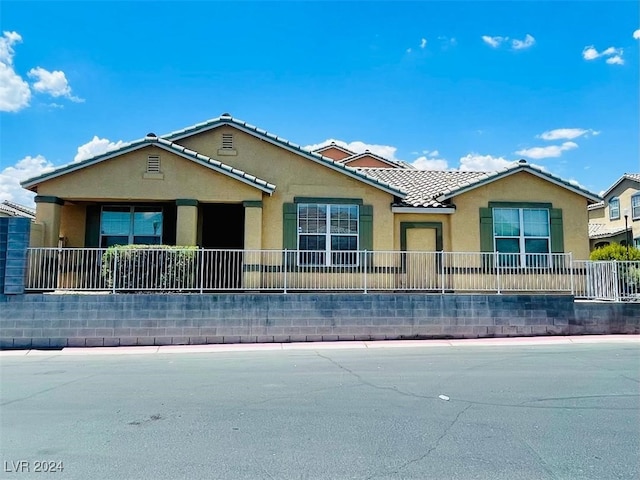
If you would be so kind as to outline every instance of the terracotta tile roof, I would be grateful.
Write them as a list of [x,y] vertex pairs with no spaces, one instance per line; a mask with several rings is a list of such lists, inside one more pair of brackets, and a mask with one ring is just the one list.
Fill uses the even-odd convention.
[[606,224],[593,223],[589,223],[589,238],[593,239],[611,237],[625,232],[625,227],[610,227]]

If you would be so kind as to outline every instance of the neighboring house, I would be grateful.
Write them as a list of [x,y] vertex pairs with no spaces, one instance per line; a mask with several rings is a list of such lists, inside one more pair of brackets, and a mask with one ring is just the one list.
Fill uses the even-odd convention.
[[36,210],[16,203],[5,200],[0,205],[0,217],[19,217],[28,218],[34,220],[35,218]]
[[634,245],[640,248],[640,173],[625,173],[602,195],[603,201],[588,206],[590,248],[593,249],[613,243],[618,243],[622,245]]
[[[218,118],[159,137],[153,134],[102,155],[65,166],[21,184],[36,194],[36,220],[44,226],[44,246],[57,246],[61,237],[67,247],[105,247],[116,244],[142,243],[147,244],[196,245],[206,248],[315,250],[322,252],[305,257],[310,264],[344,265],[358,258],[337,253],[346,250],[421,250],[425,251],[533,253],[572,252],[576,260],[589,258],[587,206],[602,199],[597,195],[531,165],[522,160],[498,172],[423,171],[369,153],[357,154],[334,144],[312,152],[226,114]],[[526,266],[523,254],[517,261]]]

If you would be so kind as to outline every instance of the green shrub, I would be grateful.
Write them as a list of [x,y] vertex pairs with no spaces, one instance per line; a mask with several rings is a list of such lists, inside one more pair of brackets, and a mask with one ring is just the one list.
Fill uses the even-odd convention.
[[153,289],[167,291],[176,291],[195,288],[197,283],[196,258],[197,247],[180,247],[164,245],[118,245],[107,248],[102,257],[102,275],[108,288],[114,288],[114,280],[116,289],[131,290],[144,290]]
[[633,260],[637,261],[640,260],[640,249],[630,246],[628,248],[617,243],[613,243],[606,246],[598,248],[591,252],[590,256],[590,260],[596,261],[601,260]]

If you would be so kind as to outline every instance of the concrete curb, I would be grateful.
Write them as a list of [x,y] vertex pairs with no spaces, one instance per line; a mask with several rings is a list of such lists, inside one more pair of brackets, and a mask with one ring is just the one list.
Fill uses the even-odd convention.
[[320,342],[288,343],[237,344],[148,346],[116,347],[103,347],[81,348],[68,347],[61,350],[10,350],[0,351],[0,357],[28,356],[45,356],[120,355],[145,354],[215,353],[228,352],[299,350],[375,349],[396,348],[470,347],[485,346],[536,346],[578,344],[635,344],[640,346],[640,335],[594,335],[590,336],[519,337],[445,340],[408,340]]

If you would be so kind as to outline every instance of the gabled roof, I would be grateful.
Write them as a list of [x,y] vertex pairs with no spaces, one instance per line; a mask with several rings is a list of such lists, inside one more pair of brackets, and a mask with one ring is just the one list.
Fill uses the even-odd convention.
[[600,196],[577,185],[545,171],[538,167],[532,165],[523,160],[519,161],[499,171],[493,172],[485,172],[483,176],[478,177],[459,185],[441,192],[436,198],[440,201],[444,201],[456,196],[513,174],[524,171],[555,184],[582,196],[593,202],[598,202],[602,200]]
[[9,216],[29,218],[30,219],[35,219],[35,209],[28,207],[6,200],[0,204],[0,212]]
[[640,173],[625,173],[601,196],[604,198],[608,196],[619,184],[626,180],[630,180],[639,184],[639,190],[640,188]]
[[320,153],[326,150],[333,148],[338,150],[341,151],[349,156],[351,156],[355,154],[356,153],[351,151],[346,148],[339,145],[334,142],[331,142],[330,144],[323,146],[313,150],[312,152],[316,153]]
[[340,162],[324,156],[319,153],[312,152],[290,141],[235,118],[228,114],[223,114],[222,116],[179,130],[164,135],[160,138],[172,141],[176,141],[200,133],[224,126],[230,126],[262,140],[289,151],[358,180],[391,194],[395,196],[404,197],[406,193],[381,180],[361,172],[354,168],[346,166]]
[[[398,168],[415,169],[415,167],[405,162],[389,160],[367,150],[367,151],[358,154],[354,154],[351,156],[340,160],[340,162],[346,165],[352,162],[366,157],[370,157],[387,165],[392,168]],[[358,168],[377,168],[375,167],[355,167]]]
[[360,168],[359,170],[368,175],[377,177],[407,192],[407,196],[403,200],[402,205],[413,207],[445,207],[444,203],[439,201],[435,198],[440,192],[471,181],[487,174],[483,172],[441,171],[435,171],[401,168]]
[[611,237],[623,233],[627,230],[624,226],[620,227],[611,227],[606,224],[594,223],[589,223],[589,229],[588,233],[590,239],[595,239]]
[[21,183],[24,188],[31,188],[40,183],[107,160],[124,154],[152,146],[165,150],[209,168],[213,170],[261,190],[270,195],[275,191],[276,186],[264,180],[211,158],[162,138],[150,134],[143,139],[127,144],[120,148],[86,160],[61,167],[53,171],[25,181]]
[[503,170],[494,172],[462,171],[435,171],[395,168],[360,168],[359,170],[368,175],[377,177],[407,192],[407,196],[403,200],[402,205],[412,207],[424,207],[447,208],[451,206],[444,202],[455,196],[512,174],[522,171],[527,171],[537,176],[581,195],[594,202],[600,201],[600,197],[593,193],[546,172],[523,161],[519,161]]

